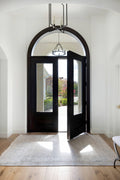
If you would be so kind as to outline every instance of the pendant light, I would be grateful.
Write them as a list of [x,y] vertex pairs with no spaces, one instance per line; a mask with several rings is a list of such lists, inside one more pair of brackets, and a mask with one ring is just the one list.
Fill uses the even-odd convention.
[[58,41],[55,47],[52,51],[52,54],[55,56],[65,56],[66,55],[66,51],[65,51],[60,43],[60,32],[58,32]]

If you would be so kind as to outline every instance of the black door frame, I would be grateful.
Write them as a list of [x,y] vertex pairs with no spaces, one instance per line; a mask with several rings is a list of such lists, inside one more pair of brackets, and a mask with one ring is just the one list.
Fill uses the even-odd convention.
[[[85,51],[86,57],[86,64],[85,62],[86,69],[85,67],[86,73],[86,83],[85,81],[86,87],[86,98],[85,103],[86,109],[85,107],[86,111],[86,117],[85,117],[87,128],[86,126],[86,131],[89,132],[90,132],[90,55],[88,46],[85,40],[78,32],[73,29],[69,27],[64,27],[63,26],[62,31],[67,32],[74,36],[79,40],[80,44],[82,43],[83,46]],[[56,29],[52,27],[48,27],[46,28],[41,31],[34,37],[29,46],[27,56],[27,132],[29,128],[28,126],[29,118],[29,110],[28,106],[29,106],[30,95],[29,91],[30,87],[30,77],[29,79],[30,71],[30,65],[32,50],[34,46],[38,39],[44,35],[49,32],[54,32]],[[58,29],[60,29],[60,26],[57,26]]]

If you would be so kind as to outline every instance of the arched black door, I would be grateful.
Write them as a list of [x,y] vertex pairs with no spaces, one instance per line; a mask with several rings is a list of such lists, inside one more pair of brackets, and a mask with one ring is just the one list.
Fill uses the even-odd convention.
[[[45,29],[36,35],[32,41],[29,47],[28,52],[28,127],[28,132],[57,132],[58,130],[57,110],[58,104],[57,100],[58,96],[57,95],[58,91],[57,70],[57,63],[58,57],[35,57],[30,54],[32,54],[32,50],[36,42],[40,37],[48,32],[51,32],[55,30],[51,27]],[[68,53],[68,69],[73,68],[74,60],[74,59],[80,62],[81,62],[82,71],[80,72],[82,73],[81,86],[85,88],[82,89],[82,96],[83,98],[81,104],[82,102],[82,111],[79,110],[78,114],[69,114],[70,113],[74,113],[73,99],[73,94],[69,94],[73,91],[73,87],[74,83],[72,81],[72,85],[70,85],[70,81],[73,80],[74,74],[72,74],[68,73],[68,87],[70,87],[68,91],[68,111],[68,120],[68,138],[70,139],[82,132],[85,131],[90,132],[90,84],[89,59],[89,50],[87,45],[85,41],[81,35],[74,30],[70,28],[66,27],[64,27],[63,31],[69,32],[78,38],[83,45],[85,50],[86,56],[87,57],[83,57],[71,52]],[[49,112],[41,110],[44,107],[37,107],[39,103],[37,103],[37,82],[36,78],[37,76],[37,72],[41,63],[51,63],[53,67],[53,85],[52,104],[53,104],[51,112]],[[78,123],[74,126],[72,126],[72,122],[76,121],[75,120],[75,118]],[[80,123],[77,119],[83,119]],[[79,124],[82,128],[76,128]],[[43,104],[43,100],[41,99],[42,104]],[[39,112],[38,108],[41,108]],[[72,130],[71,127],[75,127]],[[73,111],[70,110],[72,107]],[[69,92],[70,88],[72,90]],[[84,128],[87,127],[87,129]],[[69,64],[72,63],[71,65]],[[47,122],[47,127],[46,125]],[[76,131],[77,133],[74,132]]]

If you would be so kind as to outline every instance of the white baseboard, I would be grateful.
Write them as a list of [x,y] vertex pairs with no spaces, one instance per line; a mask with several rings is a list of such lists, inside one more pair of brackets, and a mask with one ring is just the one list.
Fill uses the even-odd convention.
[[91,128],[91,133],[96,134],[104,134],[109,138],[113,137],[113,133],[111,131],[110,133],[106,130],[102,129],[102,130],[98,128],[93,128],[92,130]]
[[22,130],[24,129],[20,130],[13,130],[12,133],[15,134],[21,134],[26,133],[26,130]]
[[0,132],[0,138],[7,138],[11,136],[12,134],[12,130],[9,130],[9,132],[6,131]]
[[109,133],[107,131],[105,135],[109,138],[112,138],[113,137],[113,133]]
[[7,134],[7,138],[11,136],[12,134],[12,130],[13,129],[9,130]]
[[4,132],[0,132],[0,138],[8,138],[8,133]]
[[106,134],[106,132],[103,128],[102,130],[98,128],[92,128],[90,132],[94,134]]
[[24,130],[12,130],[14,131],[10,130],[7,134],[7,132],[0,132],[0,138],[7,138],[11,136],[13,134],[22,134],[27,132]]

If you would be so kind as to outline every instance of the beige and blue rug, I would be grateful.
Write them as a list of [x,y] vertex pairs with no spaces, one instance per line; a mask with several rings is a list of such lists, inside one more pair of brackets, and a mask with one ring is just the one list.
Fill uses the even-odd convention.
[[67,166],[76,165],[97,166],[101,166],[99,165],[106,166],[112,166],[116,155],[115,154],[114,152],[99,135],[96,135],[82,134],[69,142],[67,140],[66,133],[59,133],[56,135],[22,135],[18,136],[15,140],[9,147],[0,157],[0,166]]

